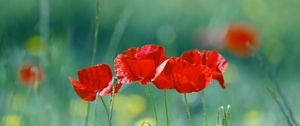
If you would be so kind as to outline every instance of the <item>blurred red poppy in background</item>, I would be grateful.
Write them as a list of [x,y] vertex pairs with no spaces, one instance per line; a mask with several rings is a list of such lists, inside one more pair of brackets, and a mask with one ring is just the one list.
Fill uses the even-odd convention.
[[251,48],[258,48],[259,46],[259,36],[255,28],[255,27],[245,23],[234,23],[228,26],[226,34],[225,39],[226,46],[229,51],[238,56],[247,56],[251,54],[252,50]]
[[21,68],[19,73],[20,75],[20,79],[23,84],[27,86],[33,86],[34,84],[38,84],[43,82],[45,78],[44,72],[40,65],[35,63],[27,63],[23,64]]
[[120,83],[129,84],[138,81],[142,84],[144,85],[152,79],[155,75],[156,68],[167,58],[164,55],[164,49],[162,46],[154,45],[145,45],[145,46],[138,48],[130,48],[123,53],[118,55],[114,62],[114,66],[116,75]]
[[193,64],[183,59],[179,58],[170,58],[162,63],[157,69],[157,72],[155,77],[153,80],[153,84],[159,89],[165,90],[166,89],[175,89],[180,93],[184,93],[199,92],[211,83],[212,79],[211,71],[210,68],[204,65],[198,64],[193,65]]
[[222,88],[225,88],[223,75],[222,74],[227,68],[228,64],[224,57],[216,51],[200,50],[192,50],[184,52],[181,56],[181,58],[193,64],[205,65],[206,66],[210,68],[212,72],[212,75],[213,79],[218,80]]
[[[113,85],[113,79],[111,70],[109,66],[105,64],[97,64],[99,65],[92,66],[78,71],[78,75],[79,81],[77,81],[69,77],[69,79],[72,84],[75,91],[83,100],[88,101],[90,102],[95,100],[97,95],[104,96],[105,96],[112,93]],[[117,93],[121,86],[121,84],[117,84],[115,88],[115,92],[113,93]]]

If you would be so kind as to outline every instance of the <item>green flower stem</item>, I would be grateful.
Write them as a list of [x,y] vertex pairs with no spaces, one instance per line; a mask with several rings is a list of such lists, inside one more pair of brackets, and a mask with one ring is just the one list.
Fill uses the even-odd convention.
[[220,115],[221,107],[224,107],[222,106],[218,109],[217,114],[217,120],[216,121],[217,125],[215,126],[220,126]]
[[95,124],[96,114],[96,109],[97,111],[96,107],[97,108],[98,96],[97,94],[96,99],[94,103],[94,116],[92,126],[96,125]]
[[[252,53],[257,55],[253,55],[259,62],[262,69],[266,74],[269,80],[274,84],[275,88],[275,90],[281,100],[282,104],[280,104],[277,103],[280,109],[284,109],[282,110],[281,110],[286,118],[287,122],[289,122],[289,125],[294,126],[299,126],[299,125],[295,118],[292,110],[291,109],[289,104],[279,85],[280,85],[276,79],[274,78],[269,70],[267,70],[267,66],[268,64],[264,62],[264,58],[263,55],[258,52],[258,50],[250,45],[249,46],[248,44],[249,48],[254,52]],[[279,101],[276,96],[275,102],[277,98],[279,103],[281,102]],[[270,93],[270,91],[267,92]]]
[[110,117],[109,115],[109,112],[107,106],[104,101],[103,97],[101,95],[100,97],[101,101],[105,110],[106,114],[108,118],[108,122]]
[[[96,12],[95,27],[94,35],[93,50],[91,65],[93,65],[95,61],[95,59],[97,48],[98,36],[100,21],[100,0],[97,0],[96,3]],[[100,96],[100,98],[106,112],[108,119],[109,122],[109,113],[106,105],[102,96]],[[88,105],[88,114],[86,120],[89,118],[89,109],[90,105]],[[86,122],[86,126],[87,125],[87,121]]]
[[[228,105],[226,111],[224,107],[225,106],[220,106],[217,113],[217,120],[216,121],[217,125],[215,126],[220,126],[221,123],[221,126],[228,126],[230,114],[230,111],[229,111],[231,107],[232,106]],[[222,120],[220,124],[220,114],[222,116]]]
[[269,93],[278,106],[279,106],[280,110],[283,114],[286,119],[286,120],[289,125],[289,126],[293,126],[293,125],[286,112],[285,111],[283,106],[278,99],[275,92],[269,88],[267,88],[268,93]]
[[158,126],[158,120],[156,107],[155,100],[152,93],[150,85],[148,84],[147,86],[149,95],[150,95],[153,108],[155,116],[156,126]]
[[186,110],[188,114],[188,118],[190,123],[190,126],[193,126],[192,119],[191,115],[190,110],[187,99],[186,94],[184,94],[184,98],[186,106]]
[[207,126],[207,115],[206,102],[206,98],[205,93],[206,92],[202,91],[202,97],[203,99],[202,104],[204,116],[204,126]]
[[96,3],[96,12],[95,27],[94,35],[93,50],[92,60],[91,64],[93,65],[95,60],[95,57],[97,49],[98,36],[100,21],[100,0],[97,0]]
[[228,120],[227,113],[225,109],[223,109],[223,126],[228,126]]
[[90,111],[90,104],[92,103],[88,102],[87,110],[87,114],[85,120],[85,126],[88,126],[88,123]]
[[169,122],[168,111],[167,98],[167,92],[168,91],[164,90],[164,96],[165,108],[166,116],[166,120],[167,126],[169,126]]

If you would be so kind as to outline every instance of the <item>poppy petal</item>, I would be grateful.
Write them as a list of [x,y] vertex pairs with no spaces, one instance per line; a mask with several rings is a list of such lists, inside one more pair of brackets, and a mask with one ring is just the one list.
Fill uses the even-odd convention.
[[228,65],[228,63],[222,55],[221,55],[216,51],[207,51],[206,54],[206,65],[210,67],[210,68],[214,70],[219,71],[222,73],[227,69]]
[[167,60],[165,60],[162,64],[158,66],[156,70],[156,74],[153,80],[152,81],[155,86],[159,89],[165,90],[168,89],[174,89],[174,83],[170,81],[169,73],[165,71],[171,71],[172,68],[168,65],[169,66],[166,66],[168,63],[170,59]]
[[86,84],[86,88],[87,87],[90,89],[101,91],[102,90],[106,87],[107,87],[109,83],[112,79],[112,73],[109,66],[105,64],[99,64],[94,66],[93,66],[83,69],[78,72],[79,81],[84,84]]
[[136,59],[150,59],[154,61],[155,65],[156,66],[157,66],[165,60],[164,52],[164,48],[161,46],[155,45],[149,44],[151,45],[146,45],[142,47],[137,49],[137,53],[135,55]]
[[216,51],[210,51],[202,50],[204,51],[198,50],[192,50],[190,51],[185,52],[181,55],[181,59],[182,58],[189,62],[193,64],[199,64],[208,66],[212,71],[213,77],[213,79],[218,80],[222,88],[225,88],[224,83],[224,81],[222,73],[227,69],[228,65],[228,64],[224,57]]
[[[185,77],[179,81],[183,83],[177,83],[175,84],[175,88],[178,92],[183,93],[199,92],[209,85],[212,81],[212,74],[210,68],[204,65],[190,65],[192,64],[182,62],[184,65],[182,69],[177,72],[181,74]],[[181,80],[184,80],[187,79],[186,82]],[[175,67],[177,67],[176,65]]]
[[213,79],[218,81],[221,87],[224,88],[225,88],[225,83],[224,85],[225,82],[222,74],[220,73],[213,73]]
[[90,102],[94,101],[96,98],[96,91],[90,89],[83,84],[75,80],[70,77],[69,76],[69,80],[73,86],[74,90],[75,90],[76,94],[84,100]]
[[175,88],[178,92],[183,93],[188,93],[201,91],[203,89],[212,81],[212,77],[210,69],[206,66],[202,65],[193,65],[190,63],[182,59],[178,58],[170,58],[164,62],[157,68],[157,72],[156,77],[153,79],[153,83],[157,88],[162,89],[173,89]]
[[224,57],[220,55],[219,54],[218,65],[218,70],[222,72],[220,73],[224,73],[225,71],[228,67],[228,63]]
[[126,59],[126,57],[122,54],[120,54],[115,58],[114,63],[114,69],[119,82],[122,83],[127,84],[134,83],[132,82],[136,81],[136,77],[131,71],[129,64],[127,64]]
[[205,51],[195,50],[189,50],[191,51],[187,51],[183,53],[181,53],[183,54],[179,57],[193,64],[205,64],[206,59],[205,56]]

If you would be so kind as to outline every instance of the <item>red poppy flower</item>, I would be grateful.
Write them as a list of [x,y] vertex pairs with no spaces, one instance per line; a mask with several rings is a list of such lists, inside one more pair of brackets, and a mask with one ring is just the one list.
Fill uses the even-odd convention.
[[21,82],[25,85],[29,86],[33,86],[36,82],[41,83],[44,81],[44,72],[43,70],[38,64],[34,63],[26,63],[22,65],[20,72],[20,76]]
[[165,90],[166,89],[175,89],[179,92],[181,93],[185,93],[198,92],[205,88],[212,80],[211,70],[207,66],[199,64],[194,65],[187,61],[183,59],[179,58],[170,58],[162,63],[157,69],[157,72],[154,79],[153,80],[153,84],[159,89]]
[[224,57],[221,55],[216,51],[210,51],[202,50],[204,51],[196,50],[192,50],[190,51],[184,52],[181,56],[181,58],[193,64],[199,64],[207,66],[211,69],[213,78],[214,79],[218,80],[222,88],[225,88],[223,76],[222,74],[226,69],[228,65],[228,64]]
[[252,50],[251,48],[258,48],[259,46],[259,37],[256,31],[255,27],[245,24],[240,23],[238,24],[232,24],[228,27],[226,37],[225,35],[225,40],[227,47],[228,50],[234,54],[235,54],[238,56],[247,56],[251,54]]
[[166,59],[164,55],[164,48],[160,46],[156,45],[145,45],[145,46],[138,48],[131,48],[127,50],[122,54],[119,54],[115,60],[114,63],[115,72],[118,79],[120,83],[129,84],[138,81],[143,84],[145,84],[150,81],[154,77],[156,68]]
[[[112,91],[113,85],[112,81],[113,79],[111,70],[109,66],[105,64],[97,64],[99,65],[92,66],[78,71],[78,75],[79,81],[77,81],[69,77],[69,79],[72,84],[75,91],[83,100],[88,101],[90,102],[95,100],[97,95],[97,94],[101,96],[105,96],[111,93]],[[121,84],[117,84],[117,86],[115,88],[115,93],[117,93],[121,86]]]

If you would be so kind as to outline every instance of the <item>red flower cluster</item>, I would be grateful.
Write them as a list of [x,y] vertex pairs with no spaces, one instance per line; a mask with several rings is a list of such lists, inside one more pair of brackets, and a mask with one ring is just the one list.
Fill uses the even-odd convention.
[[214,51],[208,51],[192,50],[183,53],[179,58],[171,58],[167,60],[158,67],[156,75],[153,82],[156,87],[160,89],[175,89],[181,93],[185,93],[198,92],[202,90],[211,83],[213,79],[218,80],[221,86],[225,89],[224,80],[222,74],[228,65],[226,61],[218,52]]
[[[162,46],[154,45],[146,45],[139,48],[131,48],[125,51],[124,53],[117,56],[114,62],[114,68],[118,81],[115,92],[117,93],[122,84],[130,84],[134,82],[139,82],[144,85],[151,81],[157,88],[162,90],[173,89],[177,90],[180,93],[188,93],[201,91],[211,83],[213,79],[218,80],[222,88],[225,88],[224,81],[222,73],[226,70],[228,63],[217,51],[207,51],[193,50],[185,52],[179,57],[168,57],[164,55],[164,49]],[[112,73],[108,65],[102,64],[94,66],[78,71],[79,82],[69,77],[70,80],[77,94],[83,99],[87,101],[91,101],[95,100],[97,94],[104,96],[112,92]]]
[[225,88],[224,84],[224,80],[222,74],[227,67],[227,62],[218,52],[214,51],[204,51],[196,50],[188,51],[182,54],[182,56],[178,58],[174,57],[169,58],[164,55],[164,48],[160,46],[156,45],[146,45],[140,48],[131,48],[126,51],[118,56],[115,60],[114,65],[116,74],[120,82],[127,84],[137,81],[141,82],[142,84],[146,84],[147,82],[151,82],[158,88],[163,90],[168,89],[176,89],[178,92],[183,93],[198,92],[205,88],[214,79],[218,80],[221,86]]

